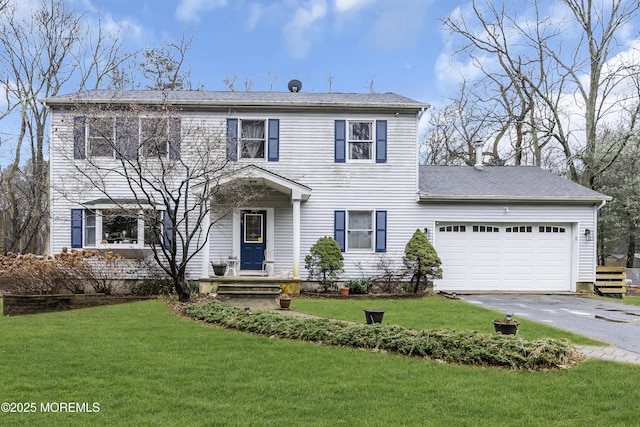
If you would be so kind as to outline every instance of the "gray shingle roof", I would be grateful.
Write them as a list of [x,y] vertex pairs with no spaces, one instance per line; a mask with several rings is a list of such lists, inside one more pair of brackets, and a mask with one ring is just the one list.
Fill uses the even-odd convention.
[[171,104],[210,107],[278,107],[299,108],[303,107],[348,108],[362,107],[367,108],[395,108],[413,110],[417,111],[428,108],[428,104],[416,101],[406,97],[392,93],[350,93],[264,92],[214,91],[170,91],[148,90],[92,90],[42,99],[47,105],[72,105],[77,102],[106,103],[137,103],[160,104],[166,101]]
[[461,201],[502,201],[506,200],[543,201],[598,202],[611,199],[610,197],[568,180],[538,167],[528,166],[486,166],[481,170],[467,166],[438,166],[424,165],[419,168],[420,199],[424,201],[456,200]]

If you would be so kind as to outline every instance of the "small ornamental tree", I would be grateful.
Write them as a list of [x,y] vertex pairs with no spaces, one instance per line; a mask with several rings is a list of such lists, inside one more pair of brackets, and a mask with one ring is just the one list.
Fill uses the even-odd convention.
[[423,283],[425,284],[429,281],[436,278],[442,278],[442,270],[440,267],[442,263],[435,249],[423,232],[417,229],[405,247],[405,254],[402,260],[412,276],[413,292],[417,293]]
[[344,264],[343,261],[344,258],[337,242],[331,237],[326,236],[320,238],[310,249],[310,254],[305,257],[305,267],[309,272],[309,279],[313,279],[318,280],[325,290],[332,286],[334,282],[339,277],[338,273],[343,271]]

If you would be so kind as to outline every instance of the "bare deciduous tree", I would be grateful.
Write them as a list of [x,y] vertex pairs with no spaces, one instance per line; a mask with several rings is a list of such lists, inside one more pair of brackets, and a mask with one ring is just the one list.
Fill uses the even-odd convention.
[[[174,110],[165,93],[163,102],[151,107],[118,104],[97,106],[79,98],[75,105],[74,117],[83,117],[81,128],[92,134],[94,149],[87,145],[80,161],[67,157],[67,162],[73,169],[70,174],[79,178],[72,180],[63,179],[53,184],[54,198],[64,198],[92,210],[91,200],[96,197],[108,200],[112,211],[123,217],[142,218],[144,225],[144,247],[150,250],[156,263],[171,278],[180,301],[188,301],[190,293],[186,274],[188,265],[209,243],[207,237],[215,223],[259,195],[261,190],[248,185],[241,179],[226,180],[225,184],[218,183],[224,177],[242,178],[242,172],[235,169],[236,163],[227,161],[226,136],[222,123],[217,128],[210,123],[183,116],[181,112]],[[68,146],[51,147],[56,156],[70,156]],[[97,246],[109,246],[109,236],[96,236]],[[57,140],[68,141],[68,136]]]
[[48,112],[39,102],[40,97],[56,96],[64,87],[84,88],[91,84],[99,85],[120,58],[120,43],[103,32],[100,23],[98,30],[90,29],[82,22],[85,16],[72,9],[63,0],[40,0],[35,8],[26,13],[17,2],[1,2],[0,7],[0,85],[4,91],[6,107],[1,116],[6,120],[15,122],[16,131],[11,141],[2,141],[12,147],[13,157],[3,173],[1,182],[5,235],[4,251],[42,253],[46,246],[48,219],[48,166],[45,159],[46,131]]
[[183,34],[180,40],[169,41],[160,47],[146,48],[142,50],[143,59],[139,66],[144,77],[149,82],[145,85],[147,89],[171,90],[190,90],[194,89],[191,82],[190,74],[190,70],[185,68],[185,63],[190,46],[193,41],[193,36],[188,38]]
[[[461,13],[447,17],[443,22],[459,43],[457,54],[467,55],[480,71],[482,86],[474,85],[476,99],[494,104],[496,112],[494,134],[504,132],[513,143],[513,163],[521,164],[527,151],[533,155],[532,163],[541,165],[546,161],[561,162],[571,179],[594,189],[598,175],[604,172],[615,158],[601,159],[598,153],[612,150],[598,150],[598,134],[614,122],[626,130],[624,135],[631,135],[637,131],[639,96],[636,82],[640,65],[625,58],[621,38],[625,29],[640,13],[640,5],[636,2],[613,0],[602,2],[591,0],[563,0],[557,3],[544,1],[526,2],[473,0],[469,16]],[[619,150],[623,147],[617,145],[609,148]]]

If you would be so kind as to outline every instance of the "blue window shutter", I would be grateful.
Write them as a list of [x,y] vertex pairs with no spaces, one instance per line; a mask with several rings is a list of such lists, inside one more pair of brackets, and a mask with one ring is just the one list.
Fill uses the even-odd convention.
[[268,124],[268,161],[279,161],[279,119],[269,119]]
[[83,223],[83,209],[71,209],[71,248],[82,248],[83,238],[82,239]]
[[139,123],[137,118],[121,117],[116,117],[116,159],[122,159],[133,160],[138,158],[139,138]]
[[375,239],[376,237],[375,246],[375,252],[386,252],[387,230],[387,211],[376,211],[376,232]]
[[229,161],[237,161],[238,157],[238,152],[237,154],[238,146],[238,119],[227,119],[227,143],[226,141],[227,159]]
[[345,228],[346,222],[346,211],[342,210],[335,210],[334,213],[334,238],[337,242],[340,248],[341,252],[345,252],[346,244],[346,232]]
[[164,248],[169,249],[171,245],[173,237],[173,221],[169,215],[168,211],[163,211],[163,222],[164,226],[163,239]]
[[74,159],[86,159],[86,117],[74,117],[74,130],[73,128],[74,136]]
[[168,140],[169,160],[180,160],[181,156],[181,117],[174,117],[169,119],[169,131]]
[[334,137],[335,147],[335,162],[344,163],[346,159],[346,120],[335,120],[335,133]]
[[387,120],[377,120],[376,123],[376,163],[386,163],[387,159]]

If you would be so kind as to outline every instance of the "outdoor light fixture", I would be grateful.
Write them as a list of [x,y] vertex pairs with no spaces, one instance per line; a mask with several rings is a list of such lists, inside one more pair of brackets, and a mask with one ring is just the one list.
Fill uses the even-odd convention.
[[587,228],[586,230],[585,228],[584,234],[586,241],[593,241],[593,235],[592,230]]

